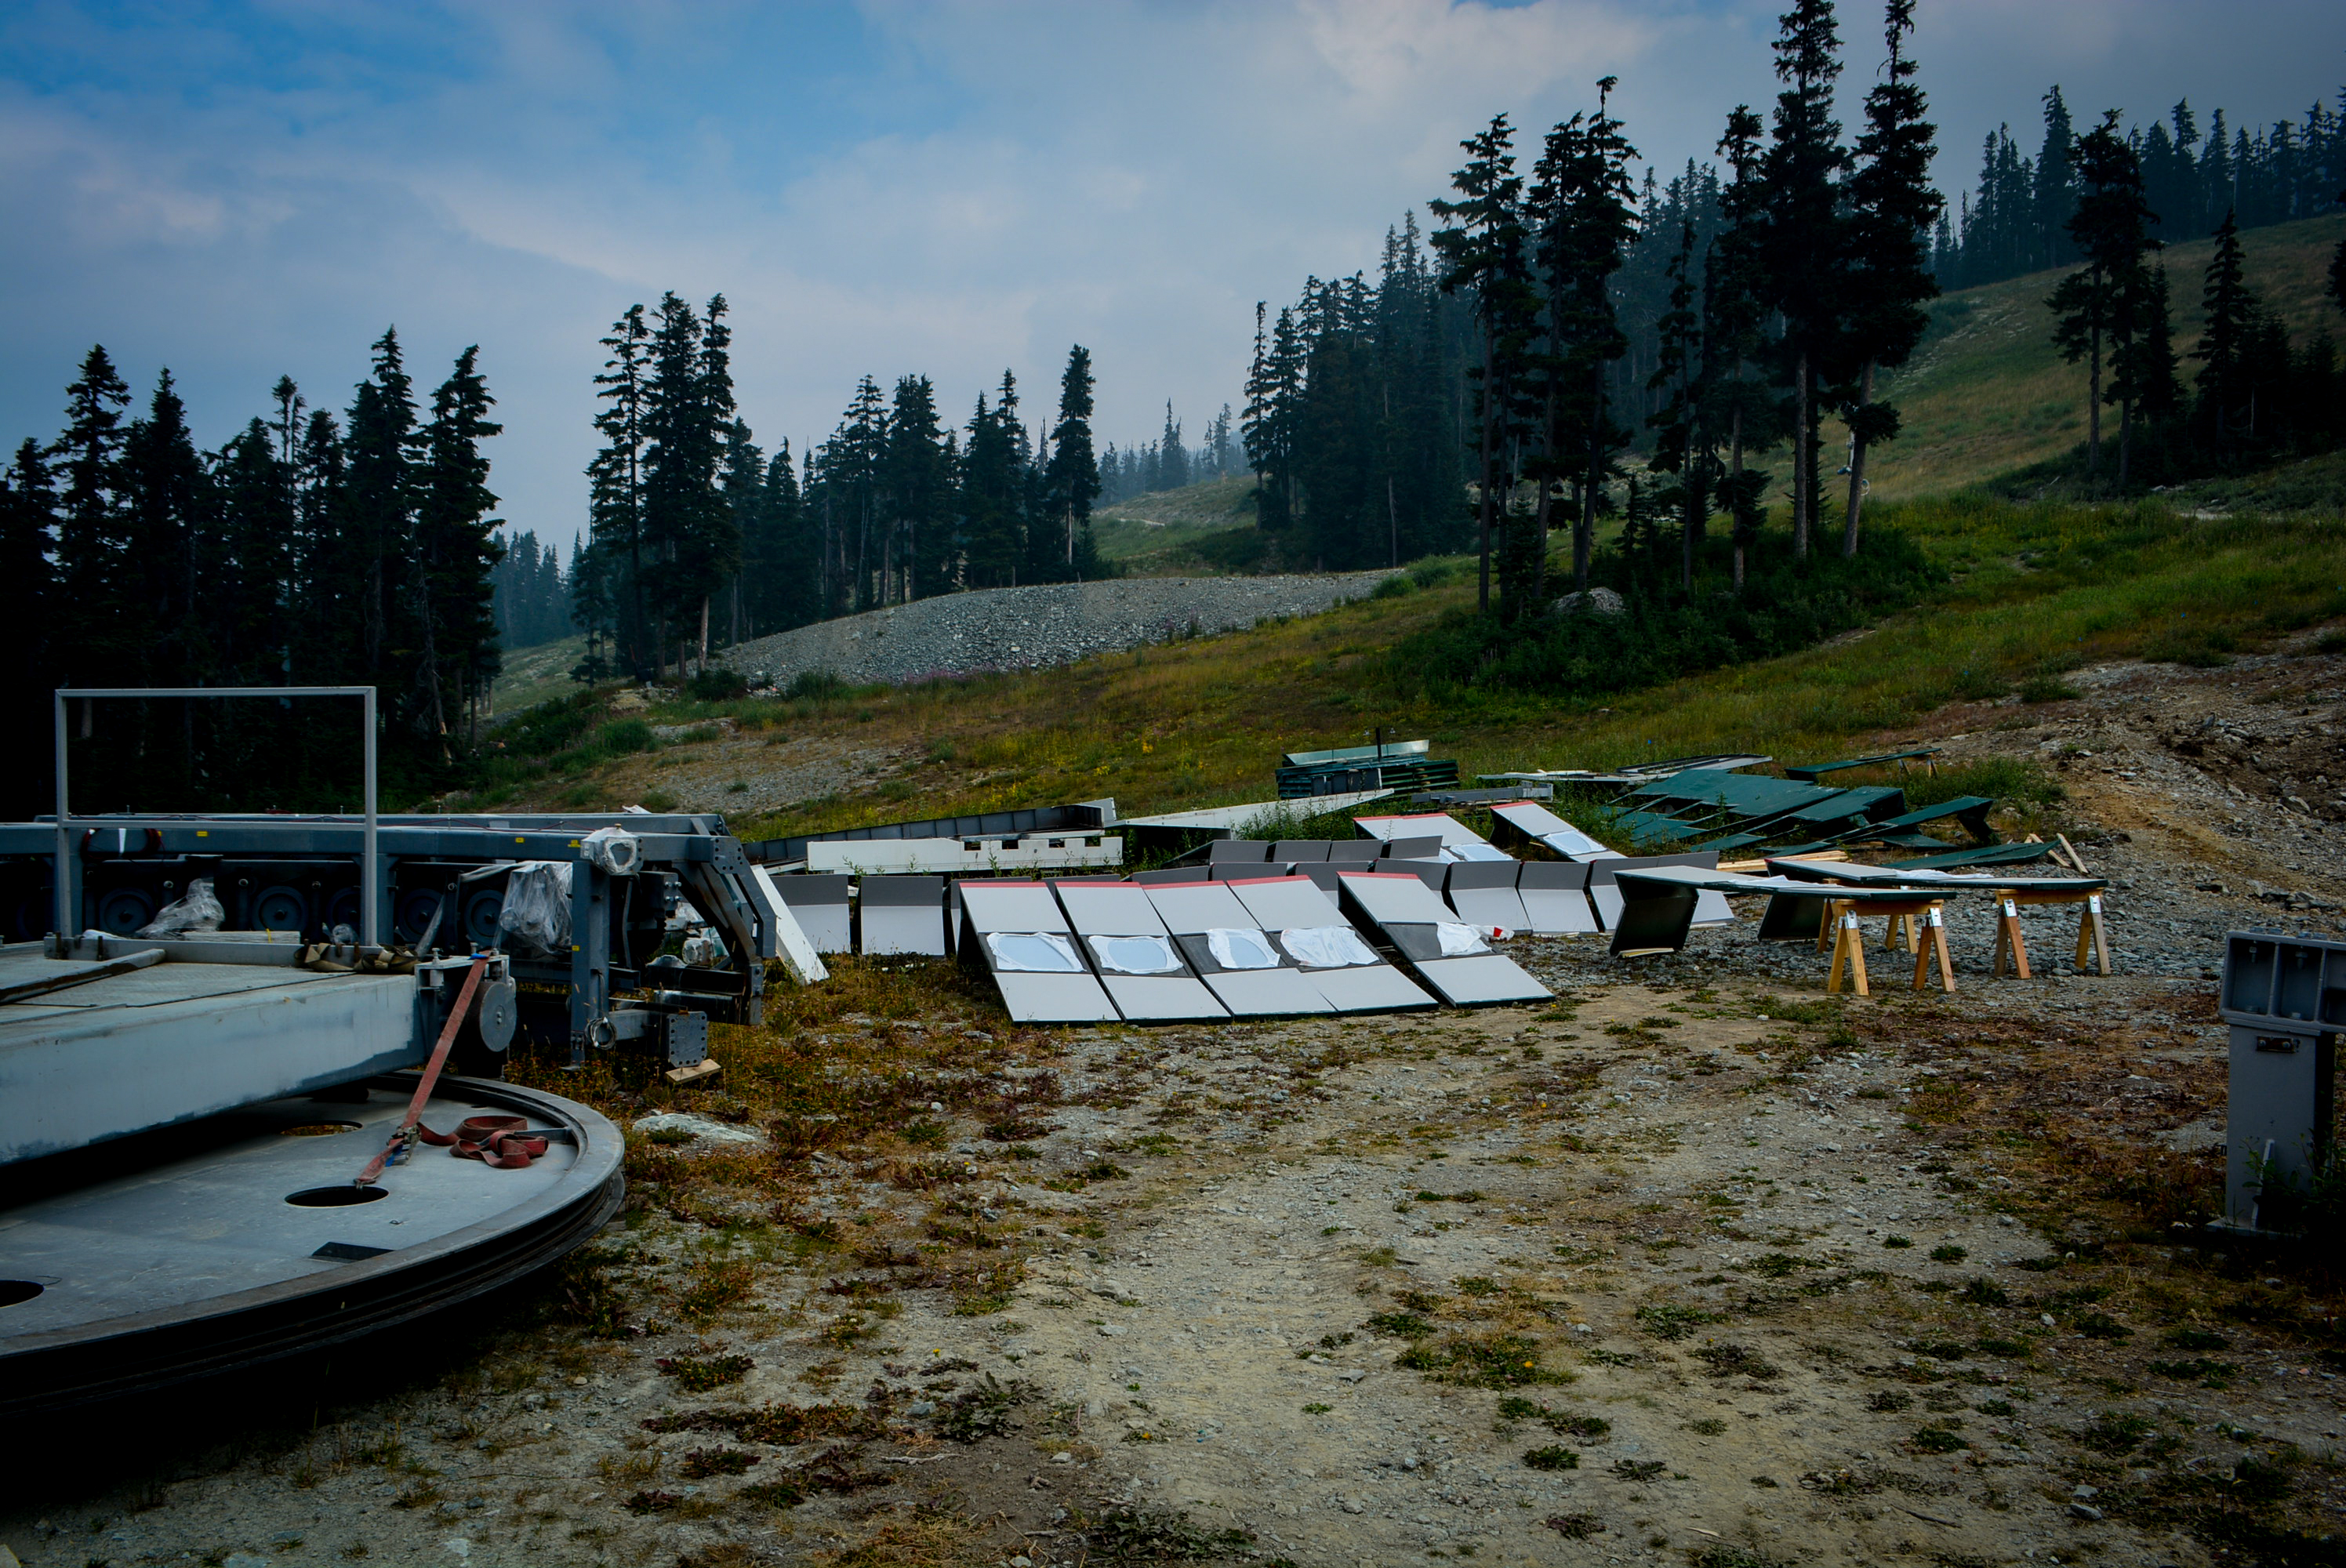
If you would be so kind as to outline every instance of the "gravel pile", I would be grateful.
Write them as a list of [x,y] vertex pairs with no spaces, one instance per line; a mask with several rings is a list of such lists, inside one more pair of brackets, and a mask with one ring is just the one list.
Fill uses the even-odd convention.
[[948,595],[809,626],[740,645],[722,656],[724,664],[759,682],[785,686],[802,672],[825,671],[853,684],[901,684],[978,672],[1046,667],[1182,636],[1243,629],[1269,618],[1321,612],[1343,600],[1364,596],[1391,573],[1374,571],[1329,575],[1188,578],[1142,578],[984,590]]

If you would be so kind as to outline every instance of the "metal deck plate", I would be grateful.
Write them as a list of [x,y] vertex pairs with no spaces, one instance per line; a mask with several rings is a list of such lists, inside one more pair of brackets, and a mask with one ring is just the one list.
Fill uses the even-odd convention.
[[1203,982],[1188,976],[1139,976],[1103,974],[1099,982],[1124,1018],[1130,1023],[1228,1018],[1230,1013]]
[[783,875],[772,880],[817,953],[841,953],[852,952],[849,899],[850,878],[843,874]]
[[1311,975],[1300,970],[1283,968],[1273,970],[1223,972],[1203,975],[1203,980],[1234,1016],[1268,1017],[1329,1013],[1337,1011]]
[[[616,1210],[621,1190],[619,1132],[596,1112],[552,1095],[476,1080],[444,1079],[423,1118],[442,1131],[481,1111],[520,1115],[565,1138],[525,1170],[497,1170],[428,1145],[379,1178],[382,1199],[342,1207],[296,1207],[287,1197],[313,1189],[344,1190],[400,1121],[413,1078],[380,1079],[362,1105],[307,1097],[277,1101],[10,1168],[0,1176],[0,1278],[39,1284],[40,1294],[0,1309],[0,1413],[46,1409],[150,1389],[348,1339],[491,1289],[548,1263],[586,1238]],[[341,1133],[301,1135],[288,1129],[357,1124]]]
[[1090,974],[1059,974],[995,972],[994,977],[1012,1020],[1023,1023],[1074,1023],[1117,1021],[1117,1010],[1097,980]]
[[1490,954],[1420,962],[1415,966],[1420,975],[1445,1002],[1461,1006],[1549,999],[1554,993],[1505,956]]
[[1315,985],[1335,1011],[1341,1013],[1370,1012],[1433,1007],[1436,1000],[1390,963],[1372,965],[1305,971],[1304,975]]
[[861,952],[866,955],[902,955],[946,956],[944,879],[934,876],[865,877],[860,888]]

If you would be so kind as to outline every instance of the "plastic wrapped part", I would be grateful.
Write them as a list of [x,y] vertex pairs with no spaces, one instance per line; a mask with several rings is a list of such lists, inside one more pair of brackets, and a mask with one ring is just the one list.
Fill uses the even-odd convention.
[[994,932],[984,934],[994,970],[1000,972],[1028,973],[1083,973],[1086,971],[1069,939],[1061,933]]
[[636,835],[614,827],[606,827],[595,830],[581,840],[581,848],[587,859],[608,874],[616,876],[632,876],[640,869],[642,862],[641,845]]
[[1103,972],[1137,976],[1186,973],[1186,969],[1166,935],[1096,935],[1086,938]]
[[1280,932],[1279,942],[1290,956],[1306,968],[1333,968],[1376,964],[1382,961],[1350,925],[1329,925],[1311,928],[1291,928]]
[[1215,928],[1205,932],[1209,950],[1217,963],[1229,970],[1239,971],[1270,969],[1280,967],[1280,957],[1269,939],[1260,931],[1244,928]]
[[571,934],[571,877],[573,862],[536,860],[517,863],[509,874],[498,921],[501,945],[527,956],[546,957],[567,951]]
[[153,920],[131,934],[143,939],[164,939],[190,933],[218,932],[226,913],[214,893],[211,879],[199,878],[191,880],[184,895],[158,912]]
[[1483,937],[1474,927],[1463,924],[1445,922],[1435,927],[1441,954],[1444,957],[1464,957],[1488,953],[1491,950]]

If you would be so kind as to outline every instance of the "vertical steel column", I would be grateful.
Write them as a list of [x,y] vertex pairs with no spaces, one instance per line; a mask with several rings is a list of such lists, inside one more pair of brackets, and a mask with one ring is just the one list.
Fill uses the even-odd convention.
[[379,946],[379,908],[382,896],[381,863],[378,852],[376,689],[372,686],[362,688],[363,722],[363,800],[364,822],[361,894],[362,906],[359,942],[362,949]]
[[70,870],[70,829],[67,812],[67,700],[61,688],[55,696],[55,813],[56,830],[53,887],[56,901],[56,934],[61,943],[76,934],[77,897]]

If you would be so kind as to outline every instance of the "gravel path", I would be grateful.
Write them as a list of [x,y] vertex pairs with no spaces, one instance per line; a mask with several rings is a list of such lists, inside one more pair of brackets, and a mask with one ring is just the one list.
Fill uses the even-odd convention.
[[1133,579],[984,590],[943,596],[806,626],[740,645],[722,657],[728,667],[780,686],[808,671],[827,671],[854,684],[901,684],[973,672],[1044,667],[1180,636],[1242,629],[1273,617],[1315,613],[1368,593],[1391,573],[1372,571],[1320,575]]

